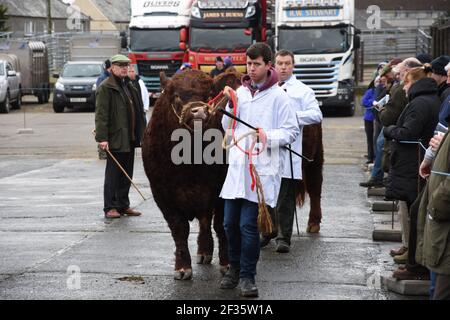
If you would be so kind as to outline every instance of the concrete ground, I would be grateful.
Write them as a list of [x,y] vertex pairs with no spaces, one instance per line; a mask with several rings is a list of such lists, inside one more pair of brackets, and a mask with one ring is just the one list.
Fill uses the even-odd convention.
[[[147,197],[146,202],[132,189],[130,193],[132,205],[143,212],[143,216],[123,218],[112,222],[105,221],[102,212],[102,191],[105,162],[97,159],[97,150],[91,132],[94,127],[94,112],[77,110],[54,114],[50,105],[39,105],[28,102],[23,108],[0,116],[0,299],[239,299],[238,290],[218,290],[220,276],[216,253],[212,265],[193,265],[194,276],[192,281],[177,281],[173,280],[174,244],[167,226],[151,195],[148,181],[144,173],[140,153],[136,154],[135,181]],[[388,273],[395,267],[387,251],[399,244],[372,242],[373,220],[369,213],[366,190],[357,185],[366,178],[362,170],[365,139],[361,116],[352,117],[326,117],[324,123],[325,163],[323,197],[323,220],[320,234],[310,235],[306,233],[307,207],[299,210],[300,235],[295,234],[290,254],[277,254],[273,243],[261,250],[257,279],[261,299],[385,300],[406,298],[385,291],[380,285],[380,275]],[[197,222],[191,222],[190,251],[195,255],[196,250]],[[26,118],[26,127],[33,129],[33,134],[17,134],[18,129],[23,128],[24,110]]]

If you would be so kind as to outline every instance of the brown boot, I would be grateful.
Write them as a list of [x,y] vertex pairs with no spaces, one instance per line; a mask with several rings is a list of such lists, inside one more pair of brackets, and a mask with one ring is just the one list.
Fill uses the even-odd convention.
[[120,213],[115,209],[113,209],[109,210],[109,211],[105,213],[105,218],[108,219],[116,219],[121,217]]
[[142,213],[135,210],[131,208],[127,208],[127,209],[123,211],[124,216],[125,215],[132,216],[141,216],[142,214]]

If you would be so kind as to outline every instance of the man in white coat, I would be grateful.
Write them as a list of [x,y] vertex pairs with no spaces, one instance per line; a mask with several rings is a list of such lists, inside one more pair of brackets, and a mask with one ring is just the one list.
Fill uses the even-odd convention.
[[[292,107],[294,108],[298,125],[300,129],[300,134],[291,146],[292,150],[302,155],[302,134],[303,126],[322,122],[323,117],[318,102],[312,89],[307,86],[300,81],[293,75],[294,63],[294,57],[293,53],[287,50],[279,50],[275,56],[275,68],[280,78],[280,87],[287,93],[290,98]],[[270,212],[274,215],[273,220],[277,221],[278,226],[277,231],[270,235],[266,235],[261,238],[261,247],[267,245],[271,239],[276,237],[276,251],[280,253],[285,253],[289,252],[290,248],[294,217],[296,203],[295,200],[295,187],[297,180],[302,179],[302,159],[296,155],[286,152],[283,156],[283,161],[284,167],[280,191],[277,204],[276,210]]]
[[[270,207],[275,208],[281,183],[283,154],[288,152],[281,148],[295,141],[300,132],[288,95],[278,85],[278,76],[272,66],[272,53],[270,47],[262,43],[258,43],[251,46],[247,51],[247,68],[248,74],[242,78],[242,86],[236,91],[237,99],[237,117],[257,128],[262,128],[263,132],[259,133],[260,138],[267,138],[267,148],[258,156],[253,156],[253,162],[261,180],[266,203]],[[224,226],[228,242],[230,268],[223,278],[220,285],[222,289],[234,289],[239,283],[241,296],[250,297],[258,297],[258,290],[255,283],[256,267],[260,251],[259,234],[257,222],[258,212],[258,201],[256,189],[252,189],[252,179],[249,169],[249,159],[238,147],[234,147],[229,150],[229,165],[227,175],[220,196],[225,199],[224,220]],[[238,138],[252,129],[250,129],[237,121],[235,129],[235,137]],[[255,135],[239,142],[240,147],[247,150],[254,140]],[[224,129],[228,129],[230,118],[224,116],[222,122]],[[230,97],[231,88],[226,87],[224,91],[226,96]],[[228,104],[227,110],[233,112]]]

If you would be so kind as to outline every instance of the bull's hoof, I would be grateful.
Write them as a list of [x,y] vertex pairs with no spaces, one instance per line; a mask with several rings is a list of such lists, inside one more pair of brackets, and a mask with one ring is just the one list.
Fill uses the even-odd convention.
[[197,255],[197,264],[211,264],[213,257],[212,255]]
[[193,274],[192,269],[179,269],[181,270],[176,270],[174,275],[174,279],[177,280],[191,280]]
[[221,264],[220,269],[220,273],[223,275],[221,276],[225,275],[225,274],[228,270],[229,269],[229,265],[223,266]]
[[311,224],[309,225],[308,226],[306,232],[309,233],[319,233],[320,229],[320,224]]

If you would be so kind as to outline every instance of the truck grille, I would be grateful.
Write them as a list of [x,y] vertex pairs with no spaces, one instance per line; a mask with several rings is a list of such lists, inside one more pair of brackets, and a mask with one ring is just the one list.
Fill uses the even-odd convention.
[[159,75],[161,71],[164,71],[168,77],[172,77],[181,66],[181,61],[147,61],[138,61],[137,64],[138,69],[138,73],[142,78],[147,88],[151,92],[157,92],[161,91],[160,79]]
[[321,64],[296,64],[294,69],[294,73],[298,80],[302,81],[305,84],[314,90],[316,97],[324,97],[333,96],[337,94],[338,82],[339,64],[340,65],[341,58],[337,58],[339,59],[334,59],[331,63]]

